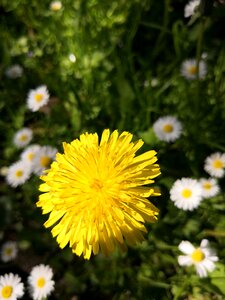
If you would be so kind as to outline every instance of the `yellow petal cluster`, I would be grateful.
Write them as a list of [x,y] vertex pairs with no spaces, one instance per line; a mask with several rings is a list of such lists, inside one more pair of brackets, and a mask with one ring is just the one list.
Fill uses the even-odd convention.
[[74,253],[87,259],[101,251],[106,255],[112,252],[117,245],[122,249],[126,249],[126,244],[132,245],[143,240],[143,233],[147,231],[144,225],[145,221],[154,222],[157,218],[158,210],[146,197],[160,194],[154,188],[149,186],[160,173],[159,165],[154,163],[157,161],[156,152],[152,150],[136,156],[136,152],[144,145],[142,139],[132,143],[133,135],[128,132],[123,132],[119,135],[117,129],[111,133],[107,128],[103,132],[100,142],[97,134],[85,133],[70,143],[63,143],[64,154],[57,154],[56,161],[51,164],[51,168],[40,178],[45,182],[40,185],[40,191],[44,193],[39,196],[37,206],[42,208],[43,214],[51,213],[43,226],[48,227],[54,226],[51,231],[53,236],[57,238],[60,248],[64,248],[68,243]]

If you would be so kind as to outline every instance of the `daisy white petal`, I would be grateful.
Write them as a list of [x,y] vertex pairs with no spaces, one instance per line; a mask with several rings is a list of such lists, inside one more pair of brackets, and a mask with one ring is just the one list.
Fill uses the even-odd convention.
[[41,264],[36,266],[32,269],[30,274],[28,278],[28,282],[31,295],[34,300],[41,300],[49,296],[54,289],[54,285],[55,283],[53,280],[53,272],[51,268],[47,265],[46,265]]
[[198,207],[202,199],[202,189],[200,184],[197,180],[189,178],[183,178],[175,181],[170,191],[170,198],[174,203],[174,205],[181,209],[186,210],[190,210],[190,211]]
[[9,273],[2,276],[0,276],[0,298],[1,300],[5,299],[10,300],[15,300],[23,296],[24,292],[24,285],[21,281],[21,278],[16,274]]
[[17,131],[15,135],[14,136],[13,141],[16,147],[17,146],[18,148],[22,148],[29,144],[32,139],[33,135],[33,133],[31,129],[27,128],[22,128],[21,130]]
[[197,79],[198,76],[201,79],[205,78],[207,71],[207,67],[205,61],[201,60],[199,63],[199,71],[197,68],[197,63],[196,59],[188,59],[184,61],[183,62],[181,66],[181,72],[182,76],[189,80]]
[[33,90],[30,90],[28,94],[27,103],[28,108],[32,111],[35,112],[48,103],[49,99],[49,93],[47,87],[44,85],[42,85]]
[[155,133],[155,134],[159,140],[168,142],[172,142],[178,139],[180,136],[182,132],[182,126],[180,122],[178,119],[172,116],[166,116],[158,119],[153,125],[153,129]]
[[190,257],[186,255],[182,255],[178,256],[178,261],[179,265],[184,266],[188,266],[192,265],[192,261]]
[[193,245],[188,241],[182,241],[179,245],[178,247],[180,251],[181,251],[185,254],[191,254],[194,250],[195,249]]
[[31,174],[31,166],[23,161],[18,161],[10,166],[7,173],[6,178],[7,183],[12,186],[15,187],[24,183],[28,180]]
[[225,172],[225,153],[216,152],[207,157],[205,161],[204,168],[205,170],[210,176],[220,178],[224,176]]
[[195,264],[195,268],[197,273],[199,276],[199,277],[203,278],[201,277],[207,277],[207,271],[205,267],[201,264]]
[[200,244],[201,249],[202,248],[206,248],[209,247],[209,241],[207,239],[203,239]]

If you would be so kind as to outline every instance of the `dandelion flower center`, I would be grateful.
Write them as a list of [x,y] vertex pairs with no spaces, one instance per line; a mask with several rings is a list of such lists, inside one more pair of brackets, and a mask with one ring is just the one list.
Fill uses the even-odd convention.
[[102,181],[98,179],[94,179],[92,185],[91,183],[91,188],[96,191],[100,191],[103,187],[104,186]]
[[192,191],[189,189],[184,189],[182,192],[182,196],[185,198],[190,198],[192,194]]
[[206,182],[203,184],[203,188],[207,190],[210,190],[212,188],[212,184],[210,182]]
[[37,285],[39,288],[43,288],[44,287],[46,282],[44,278],[42,277],[40,277],[37,281]]
[[18,177],[22,177],[23,175],[23,171],[21,170],[17,170],[15,174],[17,178]]
[[26,134],[22,134],[20,137],[20,141],[24,142],[27,141],[28,137]]
[[204,261],[205,255],[201,249],[198,248],[196,249],[192,252],[191,257],[194,262],[201,262],[203,259]]
[[13,290],[12,286],[4,286],[2,289],[2,297],[6,299],[11,297]]
[[174,128],[173,128],[172,124],[166,124],[165,126],[164,124],[163,131],[166,133],[171,133],[172,132]]
[[36,95],[35,93],[34,99],[35,97],[35,101],[39,103],[40,102],[42,101],[44,97],[43,94],[37,93]]
[[192,75],[198,74],[197,73],[197,66],[191,66],[188,68],[188,72]]
[[224,166],[223,162],[220,160],[218,159],[213,162],[213,167],[217,169],[222,169]]
[[51,161],[51,159],[47,156],[43,156],[42,158],[41,156],[40,163],[41,167],[45,167],[44,168],[48,167]]
[[42,208],[43,213],[50,213],[49,218],[45,223],[45,228],[54,225],[52,232],[53,237],[57,237],[57,241],[62,249],[68,244],[73,252],[79,256],[83,255],[85,259],[90,259],[92,252],[95,256],[101,251],[106,255],[110,254],[118,245],[121,250],[126,250],[126,244],[133,245],[143,240],[143,234],[146,230],[144,222],[156,222],[158,210],[147,198],[150,196],[159,195],[158,191],[152,187],[153,179],[160,174],[159,166],[155,164],[157,160],[155,151],[151,150],[139,155],[135,155],[143,144],[142,139],[132,143],[132,134],[124,131],[120,136],[116,129],[111,135],[109,130],[104,130],[100,142],[97,134],[84,133],[80,137],[69,144],[63,142],[64,153],[56,155],[56,161],[52,163],[49,171],[40,178],[45,182],[39,187],[44,194],[40,195],[37,206]]

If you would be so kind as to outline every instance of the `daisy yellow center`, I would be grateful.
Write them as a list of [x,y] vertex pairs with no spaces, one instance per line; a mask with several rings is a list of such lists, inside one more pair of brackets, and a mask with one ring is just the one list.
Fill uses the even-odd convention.
[[39,288],[43,288],[44,287],[46,282],[44,278],[42,277],[40,277],[37,281],[37,285]]
[[197,66],[191,66],[188,68],[188,72],[192,75],[196,75],[197,73]]
[[34,153],[31,152],[30,154],[29,152],[27,156],[28,160],[32,161],[34,157]]
[[11,255],[13,251],[12,248],[6,248],[5,250],[5,254],[9,256]]
[[22,134],[20,137],[20,141],[24,142],[27,141],[27,137],[28,138],[26,134]]
[[48,156],[45,156],[41,157],[40,161],[41,167],[46,167],[44,168],[48,167],[51,161],[51,160]]
[[210,190],[212,188],[212,184],[210,182],[206,182],[203,184],[203,188],[207,190]]
[[44,96],[42,95],[44,94],[37,93],[37,95],[36,93],[34,97],[36,102],[41,102],[42,101]]
[[126,250],[126,242],[132,245],[143,240],[143,232],[147,232],[144,225],[145,221],[153,222],[157,219],[158,210],[147,198],[152,195],[160,195],[151,185],[155,177],[160,174],[159,166],[155,164],[157,160],[155,151],[151,150],[140,155],[136,156],[136,152],[144,145],[142,139],[132,143],[132,135],[126,131],[120,135],[116,130],[110,135],[110,130],[104,130],[100,142],[97,134],[84,133],[80,137],[69,144],[64,142],[64,154],[57,154],[57,159],[51,166],[49,172],[40,178],[44,181],[39,190],[45,193],[40,196],[37,206],[42,208],[44,213],[50,213],[49,219],[44,223],[45,227],[52,227],[52,235],[56,237],[60,247],[64,248],[68,243],[73,252],[79,256],[83,255],[85,259],[90,259],[92,252],[95,256],[99,252],[109,255],[118,245],[122,250]]
[[165,126],[164,124],[163,131],[167,133],[171,133],[173,130],[173,126],[170,124],[166,124]]
[[15,174],[17,178],[18,177],[22,177],[23,173],[23,171],[21,170],[17,170]]
[[196,249],[192,252],[191,257],[194,262],[200,262],[204,260],[205,256],[205,255],[201,249],[199,248]]
[[222,169],[224,167],[224,163],[220,160],[218,159],[213,162],[213,167],[216,169]]
[[11,297],[13,290],[12,286],[4,286],[2,289],[1,294],[2,292],[2,297],[5,299],[7,299]]
[[185,198],[190,198],[192,194],[192,191],[189,189],[184,189],[182,192],[182,196]]

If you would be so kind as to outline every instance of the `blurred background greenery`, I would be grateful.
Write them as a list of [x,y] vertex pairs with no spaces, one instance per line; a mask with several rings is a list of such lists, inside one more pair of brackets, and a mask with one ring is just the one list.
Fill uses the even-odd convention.
[[[0,187],[1,192],[0,205],[1,244],[8,240],[18,240],[19,252],[15,261],[7,264],[1,263],[0,274],[11,271],[19,273],[25,280],[32,266],[38,263],[50,264],[54,271],[55,291],[48,299],[111,299],[116,300],[153,299],[225,299],[225,258],[224,179],[220,180],[222,192],[218,196],[203,202],[197,210],[188,212],[177,209],[169,199],[169,191],[175,179],[183,177],[204,177],[203,164],[206,156],[216,151],[225,152],[224,134],[225,130],[225,38],[224,31],[225,3],[221,1],[202,0],[197,12],[190,18],[184,18],[184,8],[188,1],[176,0],[155,1],[141,0],[96,1],[64,0],[59,11],[50,10],[50,1],[20,0],[0,0],[0,38],[1,42],[0,87],[1,167],[8,166],[18,159],[20,152],[11,142],[15,132],[25,126],[30,127],[34,133],[33,142],[42,145],[52,145],[62,152],[62,141],[70,142],[86,131],[100,133],[106,128],[130,131],[137,138],[142,138],[145,142],[144,150],[153,149],[157,150],[162,174],[156,182],[163,195],[151,201],[160,209],[159,222],[148,226],[149,230],[146,241],[122,254],[118,252],[107,258],[99,254],[88,262],[72,254],[70,249],[61,250],[49,232],[42,225],[46,219],[36,207],[40,179],[35,176],[18,188],[8,187],[2,175]],[[200,279],[191,268],[181,268],[177,262],[178,250],[177,245],[184,239],[198,243],[203,238],[208,238],[215,248],[220,259],[216,270],[205,279]],[[184,129],[181,139],[169,144],[159,141],[152,130],[153,122],[167,114],[177,116],[182,123]],[[44,83],[48,87],[51,97],[48,107],[35,113],[28,111],[25,105],[28,91]],[[187,80],[181,76],[180,69],[182,62],[189,58],[201,59],[203,54],[207,65],[207,77],[203,80]],[[7,67],[18,63],[24,70],[21,78],[8,78],[5,74]]]

